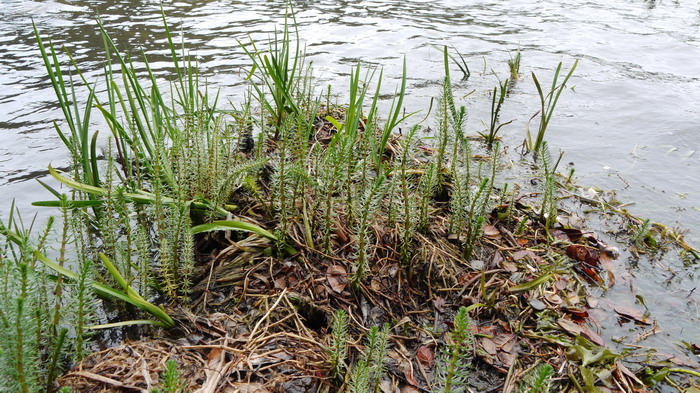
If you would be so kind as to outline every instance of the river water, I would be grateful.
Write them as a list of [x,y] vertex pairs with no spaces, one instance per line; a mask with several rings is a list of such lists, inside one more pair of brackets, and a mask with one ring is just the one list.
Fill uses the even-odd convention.
[[[635,203],[628,208],[635,214],[685,230],[688,241],[700,246],[700,7],[699,1],[614,0],[430,1],[393,0],[345,1],[295,1],[300,35],[322,87],[330,83],[337,94],[347,90],[347,73],[358,61],[384,67],[386,93],[392,93],[399,79],[404,55],[408,65],[407,111],[425,110],[438,91],[442,70],[442,55],[433,45],[451,45],[463,55],[472,72],[472,77],[459,83],[456,93],[466,103],[469,109],[469,133],[481,132],[488,117],[489,93],[499,78],[508,77],[507,59],[519,48],[522,52],[521,79],[514,84],[500,118],[514,121],[500,132],[511,146],[523,141],[527,122],[540,104],[530,73],[534,71],[546,86],[560,60],[566,69],[578,58],[579,65],[559,104],[547,135],[552,150],[565,150],[565,162],[572,162],[579,183],[616,191],[619,200]],[[51,199],[33,179],[46,177],[46,165],[65,166],[69,160],[51,122],[62,120],[32,34],[32,18],[43,35],[70,49],[91,82],[101,73],[102,43],[94,18],[100,15],[113,39],[123,48],[137,54],[142,47],[159,74],[167,73],[162,62],[166,53],[159,1],[0,0],[0,210],[7,212],[13,197],[25,214],[38,211],[30,206],[32,200]],[[183,34],[213,85],[234,103],[241,93],[248,61],[235,40],[266,39],[283,20],[284,2],[278,0],[164,2],[163,7],[175,36]],[[626,279],[606,295],[613,301],[628,301],[636,293],[643,297],[663,331],[648,343],[678,354],[680,338],[700,345],[697,265],[685,266],[673,252],[656,262],[631,263],[624,252],[617,269]],[[632,326],[608,320],[606,337],[624,335]],[[459,76],[459,69],[452,67],[453,76]]]

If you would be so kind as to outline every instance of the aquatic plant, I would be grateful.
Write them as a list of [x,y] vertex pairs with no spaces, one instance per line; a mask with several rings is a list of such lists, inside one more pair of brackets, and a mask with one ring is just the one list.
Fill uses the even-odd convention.
[[[295,14],[289,2],[285,14],[285,20],[281,37],[275,32],[274,37],[269,41],[267,50],[259,49],[252,39],[247,46],[238,42],[253,63],[253,67],[248,78],[258,74],[262,83],[267,89],[267,93],[272,97],[272,101],[265,100],[265,91],[256,83],[252,84],[258,96],[259,102],[264,105],[267,110],[272,116],[272,121],[274,128],[274,135],[273,140],[278,140],[287,114],[300,115],[301,111],[296,102],[296,94],[304,68],[304,56],[300,47]],[[291,17],[294,30],[294,41],[291,35],[289,21]],[[256,69],[260,69],[261,73],[255,73]]]
[[[92,94],[105,86],[90,84],[74,63],[75,82],[58,77],[57,55],[51,45],[42,47],[43,57],[52,71],[59,102],[74,100],[81,85],[92,95],[87,100],[102,113],[112,132],[99,163],[89,128],[82,127],[88,109],[76,110],[81,104],[64,107],[75,128],[61,134],[73,161],[72,169],[64,174],[50,167],[49,174],[69,189],[65,195],[45,184],[56,198],[36,204],[59,208],[61,242],[50,248],[48,230],[31,242],[12,224],[2,238],[17,254],[3,251],[0,267],[11,273],[0,279],[8,294],[1,302],[3,338],[1,361],[8,371],[8,386],[21,391],[39,391],[51,384],[71,360],[79,360],[89,352],[89,329],[121,327],[133,323],[148,325],[144,332],[171,327],[195,310],[250,309],[254,326],[246,343],[228,341],[228,349],[263,357],[264,339],[282,348],[290,337],[297,349],[307,345],[314,369],[333,378],[319,378],[327,391],[378,392],[386,372],[390,325],[368,327],[388,321],[396,325],[398,354],[405,334],[411,334],[431,303],[444,316],[442,300],[459,301],[470,295],[481,297],[495,319],[525,303],[521,294],[548,285],[565,270],[567,258],[548,248],[522,246],[522,241],[544,245],[557,213],[556,168],[543,140],[537,153],[542,159],[544,185],[542,206],[526,207],[516,187],[496,189],[501,150],[497,141],[498,119],[509,82],[500,83],[492,94],[488,158],[465,136],[467,109],[456,104],[449,67],[455,58],[443,47],[444,75],[441,80],[434,134],[422,129],[405,114],[406,62],[389,113],[379,113],[383,73],[358,65],[351,68],[346,103],[333,102],[330,89],[316,96],[311,66],[306,64],[294,26],[286,23],[263,47],[254,42],[243,45],[251,61],[248,92],[240,106],[222,110],[194,61],[176,48],[165,25],[174,81],[165,89],[145,59],[144,71],[112,42],[101,24],[107,59],[105,96]],[[459,308],[452,328],[439,343],[435,391],[465,392],[475,345],[469,308]],[[184,378],[173,361],[158,360],[162,370],[160,391],[182,392]],[[474,259],[495,261],[499,255],[518,270],[524,263],[513,254],[525,249],[534,256],[522,272],[480,269]],[[196,349],[202,354],[229,338],[229,323],[205,331],[217,344]],[[94,315],[95,297],[113,300],[114,313]],[[535,314],[524,312],[521,326],[538,334]],[[366,333],[363,348],[351,340],[349,331]],[[542,98],[543,106],[553,110],[559,95]],[[433,354],[422,352],[421,365],[431,364]],[[330,320],[327,306],[339,309]],[[481,241],[484,229],[489,229],[489,241]],[[253,372],[274,367],[277,360]],[[38,344],[28,338],[44,337]],[[562,310],[548,309],[555,317]],[[532,383],[544,386],[545,378]]]
[[509,67],[510,75],[510,79],[515,81],[519,79],[519,74],[521,59],[521,54],[520,49],[518,49],[515,56],[509,54],[510,58],[507,62]]
[[498,133],[503,126],[510,124],[512,120],[504,123],[498,124],[501,108],[504,102],[507,92],[509,80],[507,79],[501,83],[499,80],[499,86],[494,88],[492,92],[491,112],[490,117],[489,129],[487,133],[479,133],[485,140],[488,146],[491,147],[496,140]]
[[578,58],[572,66],[561,83],[557,85],[562,67],[561,61],[555,71],[550,90],[545,94],[536,75],[532,71],[532,76],[539,95],[541,108],[530,120],[534,119],[539,113],[540,119],[535,141],[533,142],[529,127],[529,121],[526,136],[526,146],[530,152],[539,152],[544,139],[545,134],[554,112],[554,110],[561,94],[576,68],[578,63]]

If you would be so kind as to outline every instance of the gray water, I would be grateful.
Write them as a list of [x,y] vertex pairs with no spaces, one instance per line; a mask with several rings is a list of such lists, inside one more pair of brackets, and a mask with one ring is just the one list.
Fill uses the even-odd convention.
[[[628,208],[635,214],[685,230],[688,241],[700,247],[700,31],[700,3],[696,1],[607,0],[441,1],[378,0],[370,1],[325,1],[295,1],[299,31],[322,88],[330,83],[337,94],[347,90],[347,73],[357,62],[384,67],[385,93],[392,93],[400,77],[403,57],[407,57],[409,84],[406,111],[425,110],[437,92],[442,72],[442,55],[433,45],[453,45],[465,57],[473,75],[469,80],[460,82],[455,94],[460,96],[469,109],[469,134],[484,130],[483,121],[488,121],[489,91],[498,83],[494,73],[503,79],[509,75],[506,61],[519,47],[522,53],[521,79],[514,84],[500,119],[515,121],[501,130],[505,141],[513,147],[523,140],[528,119],[538,110],[539,100],[529,72],[535,72],[542,81],[549,80],[560,60],[567,70],[576,58],[581,61],[559,104],[547,136],[552,150],[565,150],[565,162],[573,162],[579,184],[616,191],[619,200],[635,203]],[[32,17],[43,35],[70,49],[91,82],[100,75],[102,42],[95,26],[95,16],[100,14],[114,40],[135,54],[144,48],[153,66],[163,74],[165,49],[159,1],[0,0],[0,210],[7,211],[13,198],[25,214],[38,211],[29,204],[34,200],[51,198],[33,179],[46,177],[46,165],[65,166],[69,161],[51,123],[62,119],[37,50],[31,27]],[[212,1],[166,2],[163,6],[172,30],[185,36],[213,85],[222,88],[222,95],[235,103],[241,95],[248,62],[235,40],[264,39],[283,21],[283,1]],[[625,252],[616,265],[617,285],[605,296],[613,302],[633,303],[635,293],[644,297],[663,332],[642,343],[686,357],[676,344],[680,338],[700,345],[697,266],[684,266],[674,252],[653,263],[645,259],[634,265]],[[639,333],[629,324],[620,324],[609,316],[602,322],[606,338]],[[96,121],[95,127],[107,135],[108,129]],[[38,210],[43,217],[54,212]],[[453,77],[460,71],[452,67]]]

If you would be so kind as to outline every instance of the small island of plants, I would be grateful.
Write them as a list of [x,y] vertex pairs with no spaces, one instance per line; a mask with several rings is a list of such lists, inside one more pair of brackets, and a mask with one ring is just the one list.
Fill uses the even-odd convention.
[[[56,199],[34,203],[58,211],[41,230],[23,220],[14,207],[0,225],[2,248],[0,255],[0,390],[18,392],[353,392],[579,392],[644,391],[661,382],[690,388],[699,374],[686,367],[649,364],[631,369],[586,320],[592,300],[586,289],[606,285],[606,267],[617,251],[598,239],[594,231],[559,219],[566,214],[559,200],[573,179],[557,174],[562,154],[551,156],[544,137],[558,101],[577,65],[564,72],[559,63],[549,90],[533,75],[542,110],[530,122],[539,126],[523,145],[541,180],[529,190],[498,180],[506,154],[499,141],[499,113],[511,85],[519,77],[520,51],[509,62],[511,78],[494,87],[488,129],[469,136],[466,129],[467,109],[456,102],[449,66],[454,60],[468,78],[470,72],[462,56],[442,47],[444,69],[439,96],[425,113],[405,113],[406,67],[388,113],[379,113],[382,71],[357,65],[350,74],[347,102],[339,104],[329,88],[319,94],[292,22],[266,43],[240,42],[250,60],[246,100],[228,106],[200,73],[196,62],[174,44],[164,17],[164,31],[169,44],[172,78],[158,79],[144,55],[138,65],[113,42],[100,22],[105,48],[104,76],[96,83],[84,77],[75,61],[67,72],[52,44],[35,35],[66,123],[55,128],[69,152],[71,166],[63,172],[48,166],[56,184],[41,183]],[[641,250],[657,247],[654,225],[626,215],[631,224],[631,241]],[[110,130],[100,153],[100,140],[90,124],[96,114]],[[647,317],[635,310],[621,310],[620,315],[644,325]],[[676,236],[671,240],[693,259],[698,253]],[[87,89],[87,100],[79,101],[77,89]]]

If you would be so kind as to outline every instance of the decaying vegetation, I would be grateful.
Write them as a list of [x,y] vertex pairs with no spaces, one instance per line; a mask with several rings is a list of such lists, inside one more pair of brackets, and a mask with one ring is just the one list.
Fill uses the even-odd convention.
[[[82,80],[90,95],[82,106],[73,88],[83,77],[75,63],[70,74],[60,66],[55,48],[36,37],[66,120],[66,128],[55,126],[72,157],[72,169],[65,173],[49,169],[62,188],[45,185],[57,198],[35,204],[58,208],[60,220],[50,220],[43,231],[32,230],[13,210],[2,224],[0,331],[1,391],[270,392],[450,392],[643,391],[673,374],[698,375],[691,369],[649,363],[630,369],[588,322],[586,287],[606,284],[606,265],[616,253],[587,229],[561,222],[559,159],[551,157],[543,136],[564,86],[555,80],[546,96],[535,78],[543,107],[537,140],[529,144],[542,171],[541,188],[530,194],[498,181],[502,150],[498,142],[498,114],[506,96],[508,80],[493,90],[492,117],[485,137],[489,157],[474,154],[482,143],[466,137],[466,108],[454,102],[448,51],[444,49],[445,71],[431,136],[425,133],[419,120],[403,112],[406,70],[388,113],[378,113],[381,71],[356,66],[351,72],[347,104],[334,103],[330,89],[319,97],[292,22],[267,43],[240,43],[251,60],[250,87],[244,103],[222,110],[219,95],[208,87],[194,60],[178,51],[165,24],[174,75],[168,85],[157,79],[146,61],[142,70],[110,38],[101,24],[106,56],[103,86]],[[89,129],[94,110],[103,116],[111,132],[103,163],[97,159],[97,134]],[[650,223],[638,224],[632,243],[640,249],[654,247]],[[623,310],[619,314],[644,324],[646,316]],[[111,342],[103,331],[122,332],[123,342]],[[517,80],[521,52],[510,67]],[[677,379],[671,383],[690,386],[691,380]],[[695,257],[697,252],[677,239]]]

